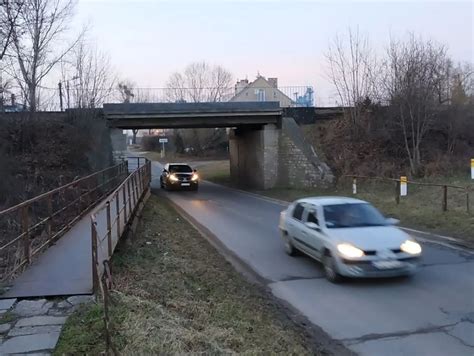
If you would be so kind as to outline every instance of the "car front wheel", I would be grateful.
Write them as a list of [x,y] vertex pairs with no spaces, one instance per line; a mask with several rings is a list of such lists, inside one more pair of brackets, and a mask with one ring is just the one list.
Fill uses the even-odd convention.
[[325,276],[327,280],[333,283],[337,283],[341,282],[342,278],[342,277],[337,271],[337,270],[334,259],[330,254],[328,254],[324,257],[323,261]]

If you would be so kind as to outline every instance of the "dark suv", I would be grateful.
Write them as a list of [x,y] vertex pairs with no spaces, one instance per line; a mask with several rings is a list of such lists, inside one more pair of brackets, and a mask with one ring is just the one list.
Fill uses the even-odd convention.
[[183,189],[198,190],[199,182],[199,178],[195,170],[193,170],[190,166],[186,164],[174,163],[169,163],[164,166],[163,172],[160,177],[160,184],[161,188],[169,190],[172,189]]

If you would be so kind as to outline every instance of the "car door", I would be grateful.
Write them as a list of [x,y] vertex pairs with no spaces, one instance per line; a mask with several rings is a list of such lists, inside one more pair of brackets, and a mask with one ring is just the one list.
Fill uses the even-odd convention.
[[297,243],[295,244],[301,245],[302,237],[301,233],[303,225],[302,221],[303,217],[304,209],[304,205],[301,203],[296,203],[291,211],[291,215],[287,219],[287,225],[288,233],[292,239]]
[[[305,245],[309,250],[311,254],[318,258],[321,254],[324,246],[324,235],[321,228],[320,210],[317,206],[308,204],[305,207],[302,221],[303,225],[301,234]],[[314,227],[308,226],[310,225],[307,223],[314,224]]]

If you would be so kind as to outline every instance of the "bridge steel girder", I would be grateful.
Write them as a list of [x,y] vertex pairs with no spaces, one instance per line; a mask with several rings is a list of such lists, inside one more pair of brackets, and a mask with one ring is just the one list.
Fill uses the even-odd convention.
[[228,102],[224,103],[183,103],[171,104],[167,103],[159,104],[104,104],[104,114],[109,127],[124,129],[174,128],[232,127],[246,125],[254,125],[277,124],[281,118],[282,112],[278,102],[247,102],[243,103],[235,102]]

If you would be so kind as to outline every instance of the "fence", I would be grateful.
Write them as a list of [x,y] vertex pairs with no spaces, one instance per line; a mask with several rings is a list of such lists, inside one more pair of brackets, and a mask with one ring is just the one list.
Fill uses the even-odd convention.
[[[188,87],[183,88],[143,87],[132,88],[129,97],[130,102],[145,103],[220,102],[228,102],[243,90],[245,90],[239,98],[240,101],[279,101],[287,103],[283,106],[313,107],[315,99],[313,86],[307,85],[301,86],[282,86],[275,88],[269,86],[259,87],[240,88],[236,90],[235,86],[217,87],[202,87],[198,88]],[[90,89],[64,85],[61,89],[53,87],[41,87],[41,104],[38,110],[43,111],[62,111],[66,109],[83,108],[100,108],[104,103],[124,103],[124,93],[117,88],[100,88]],[[325,98],[323,104],[334,106],[335,102],[333,99]],[[97,97],[102,98],[97,101]]]
[[95,208],[91,215],[91,232],[93,287],[94,293],[100,292],[104,307],[104,321],[106,348],[106,354],[117,354],[111,340],[109,313],[109,305],[111,300],[112,278],[109,262],[116,246],[121,236],[133,227],[135,217],[139,215],[139,212],[143,207],[150,194],[151,170],[151,162],[145,158],[135,157],[136,161],[129,158],[129,166],[136,162],[136,169],[109,195],[108,199]]
[[12,277],[24,267],[30,264],[33,258],[52,244],[74,225],[94,204],[117,186],[128,174],[127,163],[124,162],[79,179],[23,202],[0,212],[0,278],[2,282]]
[[[429,187],[439,189],[439,198],[441,210],[444,212],[448,211],[449,203],[449,197],[455,195],[455,196],[464,195],[465,203],[461,204],[465,206],[466,212],[470,213],[470,201],[471,193],[474,192],[474,187],[467,185],[465,186],[449,184],[432,183],[412,181],[407,180],[405,183],[408,185],[422,187]],[[395,204],[400,204],[400,187],[402,183],[401,179],[380,177],[349,175],[345,175],[344,178],[352,178],[353,194],[357,194],[357,189],[358,181],[363,180],[383,182],[393,184],[394,200]]]

